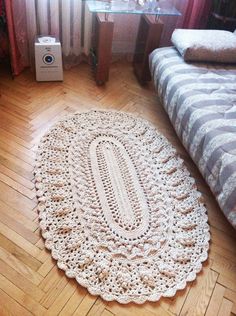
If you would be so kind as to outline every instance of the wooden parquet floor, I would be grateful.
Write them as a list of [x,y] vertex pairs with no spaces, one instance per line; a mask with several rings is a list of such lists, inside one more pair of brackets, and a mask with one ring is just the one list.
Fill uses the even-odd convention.
[[[43,315],[114,316],[153,316],[190,315],[223,316],[236,315],[236,233],[224,218],[207,186],[177,138],[173,129],[151,86],[145,89],[139,86],[133,74],[131,64],[116,63],[111,66],[110,80],[106,87],[96,87],[88,65],[83,64],[66,72],[64,83],[35,83],[33,74],[28,70],[14,80],[5,69],[0,71],[0,133],[0,315],[26,316],[31,315]],[[186,289],[179,292],[173,299],[162,299],[156,303],[147,303],[141,306],[131,304],[124,306],[114,302],[109,303],[91,295],[73,280],[68,278],[56,266],[45,246],[39,230],[33,176],[33,169],[36,146],[40,138],[53,123],[66,114],[77,111],[85,111],[93,108],[102,109],[114,109],[134,113],[152,121],[172,143],[185,161],[192,174],[197,180],[198,187],[203,194],[207,205],[212,238],[209,257],[196,281],[189,283]]]

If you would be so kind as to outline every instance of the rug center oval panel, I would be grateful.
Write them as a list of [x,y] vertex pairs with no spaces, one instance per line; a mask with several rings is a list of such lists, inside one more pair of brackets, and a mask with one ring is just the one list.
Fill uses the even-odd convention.
[[38,151],[35,175],[40,223],[46,247],[50,250],[59,268],[63,269],[68,277],[74,278],[92,294],[101,296],[108,301],[115,300],[121,303],[153,301],[158,301],[162,296],[167,297],[174,296],[177,290],[185,287],[187,282],[195,279],[202,266],[202,262],[207,259],[210,235],[205,206],[201,203],[201,194],[197,191],[195,182],[169,142],[148,122],[124,113],[114,112],[91,111],[86,113],[70,115],[59,122],[42,138]]
[[120,141],[113,137],[109,136],[99,136],[92,141],[89,152],[91,161],[92,178],[93,177],[98,195],[98,203],[100,202],[99,209],[103,211],[106,220],[109,226],[114,233],[119,233],[120,238],[135,240],[148,230],[149,220],[149,214],[147,201],[142,187],[141,186],[135,167],[125,148]]

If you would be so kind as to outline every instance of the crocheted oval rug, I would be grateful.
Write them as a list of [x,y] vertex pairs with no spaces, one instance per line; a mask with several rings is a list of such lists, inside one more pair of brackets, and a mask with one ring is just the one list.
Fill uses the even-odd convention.
[[210,235],[206,210],[200,199],[201,195],[197,190],[195,182],[169,142],[148,121],[119,112],[90,111],[90,112],[68,116],[59,122],[43,137],[39,146],[35,171],[35,176],[40,224],[46,247],[51,250],[52,257],[57,260],[58,267],[64,270],[68,277],[74,278],[92,294],[97,295],[108,301],[115,300],[121,303],[135,302],[156,301],[163,297],[173,297],[178,289],[183,289],[187,282],[195,279],[202,266],[202,262],[207,259]]

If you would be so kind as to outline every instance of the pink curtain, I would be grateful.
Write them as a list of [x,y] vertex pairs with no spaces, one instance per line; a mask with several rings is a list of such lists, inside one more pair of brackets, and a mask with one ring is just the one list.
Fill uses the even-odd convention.
[[21,60],[21,56],[18,47],[16,39],[16,35],[13,17],[13,15],[12,0],[5,0],[5,4],[6,14],[8,29],[8,33],[10,45],[11,64],[12,66],[13,75],[17,75],[22,71],[24,67],[22,62]]
[[183,28],[204,28],[206,25],[210,11],[212,1],[210,0],[201,1],[199,0],[189,0],[185,16],[183,23]]
[[9,33],[11,37],[12,61],[14,72],[14,74],[18,74],[22,68],[27,67],[34,69],[34,43],[36,35],[49,35],[58,36],[62,44],[63,62],[65,69],[80,63],[82,50],[81,47],[81,22],[82,0],[5,0],[8,7],[8,22]]

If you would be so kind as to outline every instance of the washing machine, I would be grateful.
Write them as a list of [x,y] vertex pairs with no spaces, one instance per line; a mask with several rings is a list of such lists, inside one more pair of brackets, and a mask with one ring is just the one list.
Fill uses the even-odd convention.
[[36,77],[36,81],[63,81],[62,53],[61,49],[61,45],[58,39],[54,37],[50,36],[37,36],[35,40],[35,55]]

